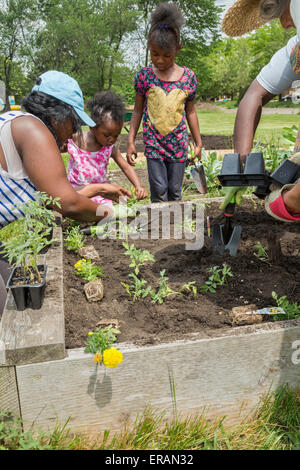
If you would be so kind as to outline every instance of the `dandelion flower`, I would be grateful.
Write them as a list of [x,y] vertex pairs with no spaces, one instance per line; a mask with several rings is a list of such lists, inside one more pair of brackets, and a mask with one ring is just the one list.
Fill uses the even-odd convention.
[[104,365],[110,368],[114,368],[118,366],[117,365],[122,363],[123,359],[122,353],[112,346],[110,349],[106,349],[103,353],[103,361]]

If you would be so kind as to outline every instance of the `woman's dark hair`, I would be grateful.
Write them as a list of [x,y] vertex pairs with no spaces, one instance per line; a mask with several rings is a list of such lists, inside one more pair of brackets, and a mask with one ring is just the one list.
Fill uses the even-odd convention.
[[81,126],[83,123],[75,111],[71,106],[56,98],[39,91],[32,91],[24,98],[21,104],[26,111],[37,117],[46,125],[53,135],[58,145],[58,140],[54,130],[51,125],[50,118],[54,118],[58,122],[63,122],[70,118],[72,119],[73,127],[73,132],[76,133],[81,134]]
[[175,3],[171,2],[164,2],[159,5],[151,15],[150,24],[151,25],[148,36],[148,46],[150,46],[152,42],[156,43],[158,47],[164,50],[179,49],[181,45],[180,32],[180,28],[184,25],[185,21],[181,11]]
[[104,92],[100,92],[96,94],[94,98],[87,102],[87,106],[91,113],[91,117],[98,127],[105,119],[109,118],[113,120],[118,123],[121,123],[123,120],[123,116],[125,112],[125,108],[124,103],[120,95],[117,94],[111,90]]

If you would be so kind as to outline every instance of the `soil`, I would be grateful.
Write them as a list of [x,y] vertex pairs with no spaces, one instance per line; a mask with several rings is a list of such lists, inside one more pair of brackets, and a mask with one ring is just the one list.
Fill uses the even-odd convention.
[[[207,150],[229,149],[233,149],[233,136],[217,135],[201,135],[202,140],[203,144],[203,147]],[[121,153],[126,153],[127,149],[128,134],[121,134],[118,138],[116,145],[120,150]],[[144,152],[143,135],[142,133],[138,133],[135,140],[136,149],[138,153]]]
[[[265,213],[260,200],[255,199],[256,203],[247,200],[238,208],[233,224],[243,226],[241,241],[236,257],[232,257],[227,253],[223,256],[212,253],[212,239],[205,234],[205,245],[200,251],[186,251],[185,246],[186,240],[132,240],[136,247],[148,250],[154,255],[156,261],[147,263],[141,270],[142,277],[153,287],[157,287],[160,271],[165,268],[170,288],[178,291],[187,282],[194,281],[198,289],[196,298],[190,293],[169,296],[162,304],[153,304],[150,298],[132,302],[121,283],[129,281],[128,274],[132,271],[129,267],[129,257],[124,255],[123,240],[101,240],[96,237],[86,237],[85,243],[94,245],[100,255],[100,264],[104,272],[104,298],[98,303],[87,303],[83,288],[86,281],[75,275],[74,265],[78,259],[78,255],[64,250],[64,285],[66,344],[68,348],[83,347],[89,331],[95,331],[96,327],[117,319],[121,333],[118,337],[118,341],[139,345],[173,341],[198,332],[212,337],[218,329],[229,330],[235,329],[230,320],[230,313],[234,307],[254,304],[258,309],[276,304],[271,296],[274,290],[279,297],[287,295],[289,301],[294,302],[299,299],[300,287],[297,277],[300,269],[300,238],[297,224],[287,224],[275,221]],[[223,262],[232,268],[233,277],[229,279],[228,285],[218,287],[216,293],[201,294],[199,289],[208,279],[207,267],[222,266]],[[254,256],[255,245],[259,240],[266,249],[268,233],[280,240],[282,253],[278,263],[269,265]],[[210,216],[211,223],[222,223],[223,217],[216,202],[211,202],[206,204],[205,213]],[[265,316],[263,321],[270,321],[270,316]]]

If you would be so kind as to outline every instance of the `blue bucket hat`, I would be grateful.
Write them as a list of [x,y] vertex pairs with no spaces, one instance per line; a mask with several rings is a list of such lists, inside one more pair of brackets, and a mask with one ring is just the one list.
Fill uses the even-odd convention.
[[57,71],[48,71],[39,76],[41,81],[40,84],[36,84],[32,89],[32,91],[39,91],[54,97],[70,105],[85,124],[92,127],[96,127],[96,123],[84,112],[84,104],[82,92],[76,80],[64,73]]

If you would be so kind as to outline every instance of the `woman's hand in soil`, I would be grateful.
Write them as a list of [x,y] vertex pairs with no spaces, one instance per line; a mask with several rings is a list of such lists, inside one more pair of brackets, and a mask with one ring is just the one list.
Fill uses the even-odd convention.
[[244,194],[247,189],[247,187],[234,186],[233,187],[227,186],[229,187],[224,187],[223,186],[222,191],[224,195],[225,196],[223,201],[219,207],[223,211],[227,206],[232,200],[234,197],[234,201],[236,205],[240,205],[242,202]]
[[99,184],[99,189],[98,194],[106,198],[118,203],[120,199],[127,200],[127,198],[132,197],[132,196],[131,192],[119,185],[115,184],[103,183],[104,184]]
[[129,143],[128,146],[126,156],[127,161],[129,165],[134,166],[136,165],[136,161],[135,160],[137,157],[137,153],[136,148],[134,143]]
[[148,193],[146,189],[141,186],[137,186],[136,188],[135,186],[135,193],[138,200],[140,200],[145,199],[148,195]]

